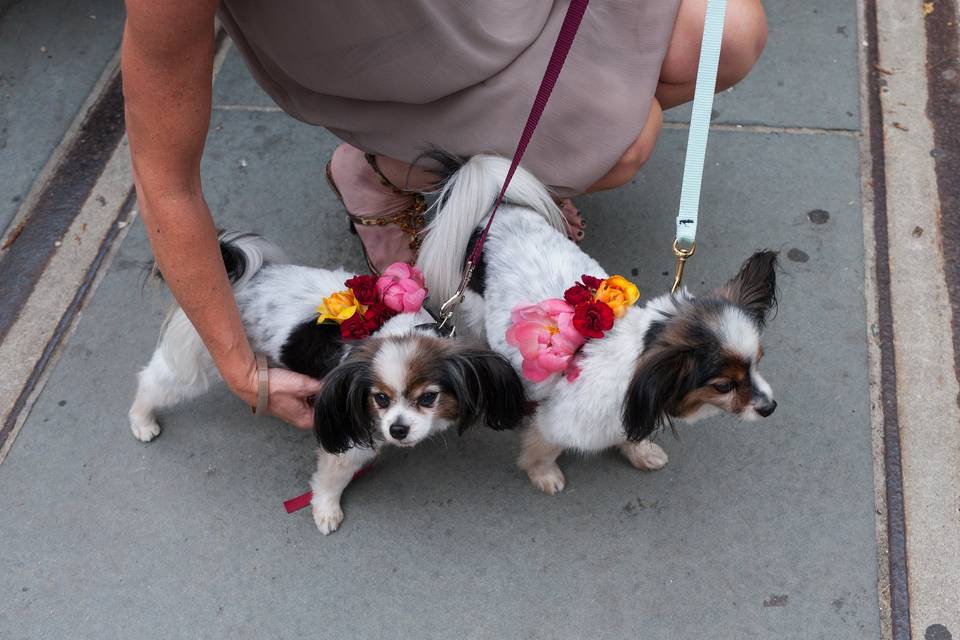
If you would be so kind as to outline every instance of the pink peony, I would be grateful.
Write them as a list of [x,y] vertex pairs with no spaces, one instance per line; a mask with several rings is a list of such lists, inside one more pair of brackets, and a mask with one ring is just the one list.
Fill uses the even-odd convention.
[[512,312],[512,324],[507,331],[506,336],[507,342],[519,349],[523,358],[522,373],[528,379],[534,382],[541,382],[553,374],[566,372],[571,363],[573,356],[585,341],[585,337],[576,330],[572,321],[575,309],[562,299],[548,299],[537,304],[519,305]]
[[399,313],[419,311],[427,294],[424,277],[418,269],[402,262],[397,262],[385,269],[377,281],[375,286],[376,294],[384,305],[390,309]]

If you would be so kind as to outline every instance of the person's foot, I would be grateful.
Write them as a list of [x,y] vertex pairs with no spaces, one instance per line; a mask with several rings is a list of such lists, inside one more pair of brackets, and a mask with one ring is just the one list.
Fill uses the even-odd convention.
[[560,208],[566,223],[568,237],[574,242],[579,243],[584,237],[586,223],[582,218],[578,210],[570,198],[562,198],[559,202]]
[[[387,182],[377,171],[361,150],[343,143],[334,150],[328,168],[328,175],[332,188],[341,201],[354,224],[354,228],[363,246],[366,259],[371,269],[378,273],[394,262],[413,262],[416,256],[417,238],[416,233],[423,226],[422,197],[414,190],[402,190]],[[412,186],[426,191],[427,185],[417,184]]]

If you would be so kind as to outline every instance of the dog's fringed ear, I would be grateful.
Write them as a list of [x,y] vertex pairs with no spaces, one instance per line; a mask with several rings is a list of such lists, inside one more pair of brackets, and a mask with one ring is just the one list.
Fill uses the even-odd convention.
[[373,446],[373,424],[368,396],[371,379],[369,363],[363,360],[355,360],[342,363],[332,370],[323,380],[323,386],[315,401],[314,418],[314,430],[319,444],[325,451],[335,454],[342,453],[355,446],[368,448]]
[[689,347],[656,346],[643,356],[628,387],[623,409],[622,417],[627,439],[631,441],[640,441],[651,435],[657,428],[670,421],[671,413],[677,409],[686,395],[697,387],[697,369],[695,355]]
[[744,309],[763,328],[769,313],[777,306],[776,286],[777,252],[766,250],[757,252],[744,262],[737,275],[718,291],[719,295]]
[[519,425],[525,414],[526,398],[522,382],[515,370],[506,359],[490,350],[472,347],[455,347],[444,359],[444,382],[447,390],[456,396],[459,407],[458,428],[460,432],[472,424],[481,420],[486,427],[496,430],[512,429]]

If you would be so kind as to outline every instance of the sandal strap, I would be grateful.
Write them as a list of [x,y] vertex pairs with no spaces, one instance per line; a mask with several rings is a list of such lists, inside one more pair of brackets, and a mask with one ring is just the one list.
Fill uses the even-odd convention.
[[426,205],[426,200],[423,194],[403,192],[414,197],[412,204],[407,208],[399,212],[376,217],[361,217],[346,211],[347,217],[354,224],[364,226],[376,226],[395,225],[411,237],[409,247],[416,258],[423,240],[422,232],[426,225],[425,215]]
[[[410,206],[400,212],[378,216],[368,216],[362,217],[345,210],[348,221],[355,225],[372,226],[396,225],[412,238],[408,245],[414,255],[413,262],[418,254],[423,241],[423,236],[422,232],[426,225],[425,214],[427,207],[426,199],[422,193],[402,190],[395,186],[384,176],[377,163],[374,155],[367,153],[365,158],[383,185],[393,190],[396,194],[413,198]],[[332,190],[338,199],[343,203],[343,198],[333,178],[330,161],[325,168],[326,178]],[[375,271],[367,256],[365,247],[364,254],[372,271]]]
[[364,156],[366,160],[383,185],[388,187],[397,194],[402,195],[421,195],[419,192],[404,190],[396,186],[384,175],[377,162],[375,154],[369,153],[365,153]]

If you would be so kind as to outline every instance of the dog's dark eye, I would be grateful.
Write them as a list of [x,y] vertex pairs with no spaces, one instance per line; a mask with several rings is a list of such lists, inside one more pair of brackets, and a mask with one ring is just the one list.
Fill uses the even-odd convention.
[[387,408],[390,403],[390,399],[385,393],[379,392],[373,395],[375,403],[381,408]]
[[728,393],[733,389],[733,383],[729,381],[724,381],[712,385],[715,390],[719,393],[723,394]]
[[432,406],[438,396],[438,392],[426,392],[418,397],[417,402],[420,406],[425,407]]

